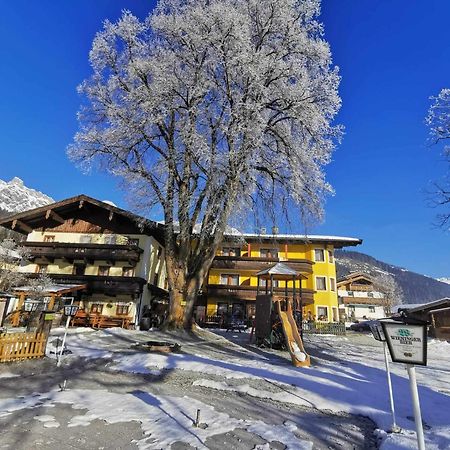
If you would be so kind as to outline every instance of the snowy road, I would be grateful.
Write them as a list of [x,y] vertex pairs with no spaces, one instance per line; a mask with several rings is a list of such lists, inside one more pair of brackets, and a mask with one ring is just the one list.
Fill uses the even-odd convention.
[[[201,332],[200,337],[114,330],[97,331],[79,329],[72,331],[67,341],[74,354],[67,357],[61,370],[57,371],[50,359],[0,367],[0,422],[3,448],[27,448],[17,446],[17,422],[26,417],[31,436],[40,435],[47,448],[58,448],[58,439],[64,436],[78,448],[111,448],[101,440],[109,430],[130,430],[114,437],[115,448],[228,448],[232,449],[273,448],[376,448],[377,436],[386,438],[384,431],[373,433],[375,423],[381,430],[388,430],[390,422],[382,349],[377,342],[367,336],[354,334],[343,337],[318,336],[305,339],[307,348],[313,357],[313,368],[298,369],[291,366],[285,352],[264,351],[248,345],[248,334]],[[448,448],[450,444],[450,398],[447,394],[450,363],[449,344],[432,340],[429,346],[429,367],[418,369],[418,375],[428,448]],[[400,435],[389,435],[382,444],[383,449],[414,448],[412,415],[406,374],[401,365],[393,365],[396,402],[400,425],[406,430]],[[170,355],[143,353],[132,348],[134,343],[157,339],[169,339],[182,343],[182,352]],[[207,427],[192,427],[197,408],[201,410],[201,420]],[[60,393],[56,387],[67,377],[69,390]],[[31,367],[37,372],[32,376],[16,376],[28,374]],[[80,429],[81,442],[75,439]]]

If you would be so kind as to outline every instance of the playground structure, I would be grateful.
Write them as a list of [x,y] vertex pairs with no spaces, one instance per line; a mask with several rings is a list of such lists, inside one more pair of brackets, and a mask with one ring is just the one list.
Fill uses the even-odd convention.
[[[256,299],[255,334],[257,344],[263,344],[267,342],[271,345],[277,340],[279,340],[281,335],[290,354],[294,366],[299,367],[310,367],[310,357],[306,352],[303,343],[301,330],[303,319],[302,311],[303,307],[301,292],[301,282],[305,277],[283,263],[278,263],[273,266],[258,273],[258,287],[260,284],[260,280],[265,280],[265,294],[259,294],[259,286]],[[285,281],[285,296],[274,295],[273,289],[274,285],[274,281]],[[298,298],[296,291],[296,280],[300,280],[300,287]],[[288,284],[292,280],[292,296],[289,295]],[[297,322],[294,318],[293,310],[298,311]],[[298,324],[301,328],[299,333]]]

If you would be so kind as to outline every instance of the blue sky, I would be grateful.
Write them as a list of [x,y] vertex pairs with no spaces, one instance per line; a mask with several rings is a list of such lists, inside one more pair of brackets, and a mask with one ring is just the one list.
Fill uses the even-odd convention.
[[[325,25],[326,38],[331,44],[334,62],[340,67],[342,78],[340,93],[344,104],[337,120],[347,128],[345,136],[326,172],[337,194],[326,202],[326,222],[309,232],[363,237],[365,243],[357,249],[385,261],[431,276],[450,276],[450,235],[432,226],[436,210],[427,207],[425,192],[430,181],[443,176],[446,169],[437,147],[427,148],[427,130],[423,122],[429,105],[428,97],[438,93],[441,88],[450,86],[450,29],[448,22],[450,3],[446,0],[417,0],[413,2],[381,0],[324,0],[321,18]],[[83,175],[66,159],[65,150],[77,128],[76,115],[80,102],[75,87],[89,75],[88,54],[93,37],[105,18],[116,20],[125,7],[143,18],[154,2],[139,0],[89,0],[41,1],[16,0],[2,2],[0,21],[0,90],[0,179],[8,180],[15,176],[22,178],[27,186],[40,190],[58,200],[82,193],[101,199],[109,199],[123,207],[127,207],[115,181],[102,174]]]

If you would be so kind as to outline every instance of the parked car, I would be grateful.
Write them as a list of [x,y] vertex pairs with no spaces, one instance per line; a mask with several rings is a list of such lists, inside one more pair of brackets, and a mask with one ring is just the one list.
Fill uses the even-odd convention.
[[379,322],[378,320],[367,320],[356,323],[353,323],[349,328],[350,330],[358,332],[370,332],[370,326],[375,324]]

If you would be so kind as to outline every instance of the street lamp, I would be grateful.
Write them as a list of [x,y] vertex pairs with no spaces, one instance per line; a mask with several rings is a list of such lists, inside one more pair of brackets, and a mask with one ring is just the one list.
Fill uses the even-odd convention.
[[64,308],[64,315],[65,315],[69,318],[75,316],[79,308],[79,306],[77,305],[65,305]]
[[24,311],[27,312],[35,312],[37,309],[40,302],[36,300],[32,300],[28,299],[24,301]]
[[[61,351],[60,352],[57,361],[57,367],[59,367],[61,363],[61,359],[63,352],[67,335],[68,329],[69,324],[72,317],[75,316],[79,308],[79,306],[77,305],[73,305],[72,303],[69,305],[65,305],[64,308],[64,313],[67,317],[67,318],[64,335],[62,343]],[[73,303],[73,298],[72,301]]]

